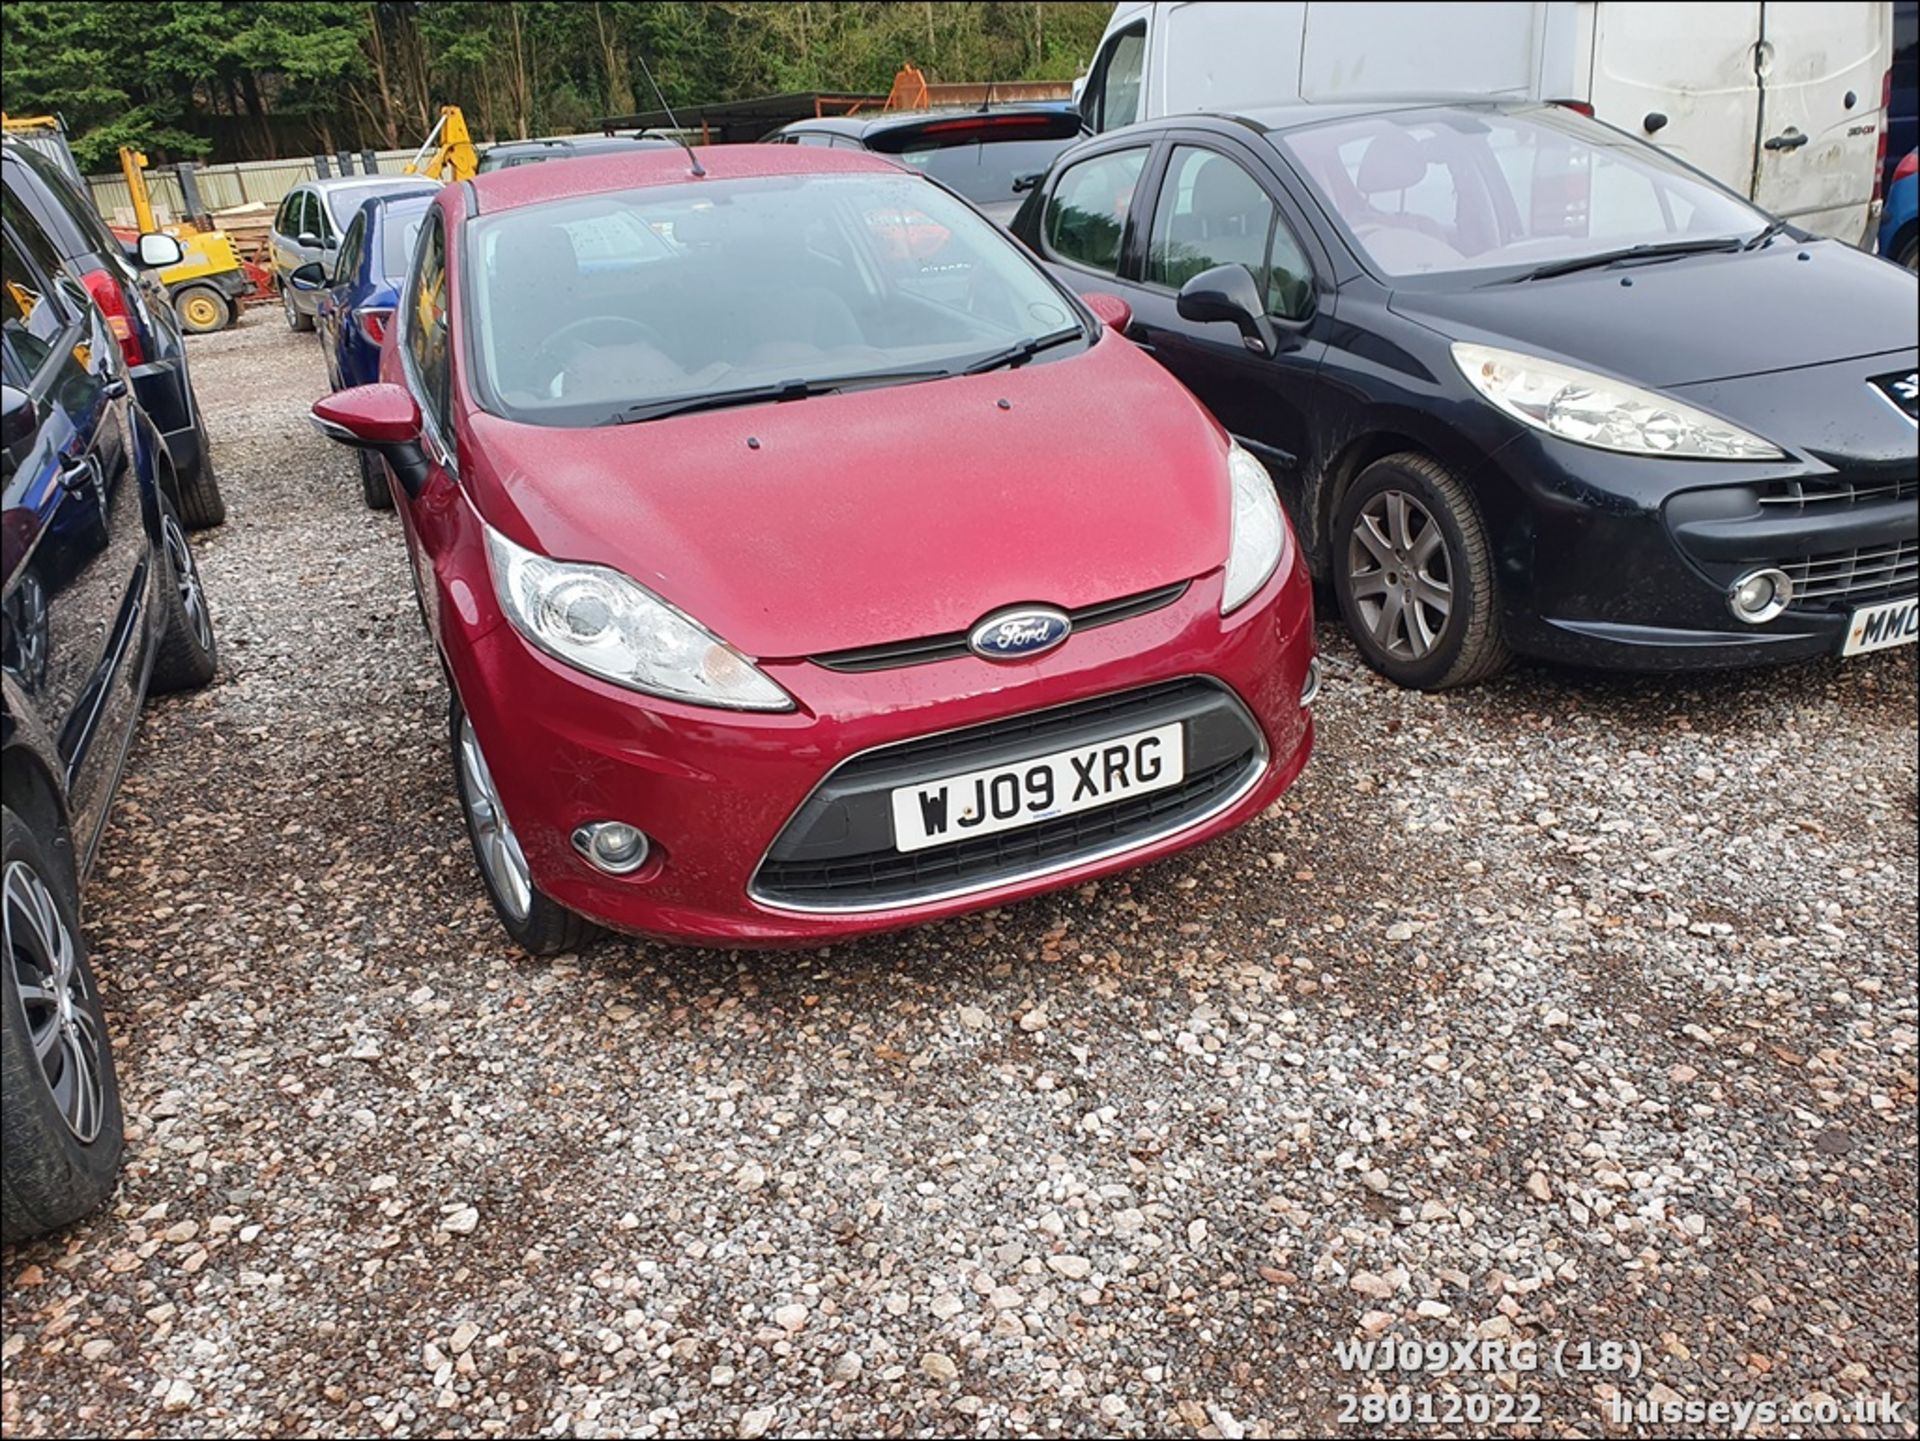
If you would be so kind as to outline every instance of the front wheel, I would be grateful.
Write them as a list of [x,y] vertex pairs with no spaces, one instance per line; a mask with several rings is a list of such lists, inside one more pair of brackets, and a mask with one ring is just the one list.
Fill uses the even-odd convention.
[[289,330],[297,333],[313,331],[315,324],[313,317],[302,312],[296,304],[291,286],[283,284],[281,290],[284,314]]
[[0,1119],[0,1238],[12,1243],[66,1224],[99,1206],[112,1192],[123,1147],[122,1109],[103,1010],[81,936],[65,871],[54,866],[42,841],[10,807],[0,811],[0,910],[4,915],[4,954],[0,956],[0,1083],[5,1100]]
[[1332,573],[1340,611],[1369,665],[1402,686],[1432,690],[1475,684],[1502,670],[1510,659],[1502,638],[1491,546],[1471,494],[1444,466],[1424,455],[1404,452],[1373,463],[1360,474],[1339,504],[1332,536]]
[[509,821],[472,724],[455,696],[450,703],[449,722],[457,789],[473,850],[492,907],[509,936],[531,955],[543,956],[577,948],[597,934],[594,925],[546,897],[534,884],[520,842]]

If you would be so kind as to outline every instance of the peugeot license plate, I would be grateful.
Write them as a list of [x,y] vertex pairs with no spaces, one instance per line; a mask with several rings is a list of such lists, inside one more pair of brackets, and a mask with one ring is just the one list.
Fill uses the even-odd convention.
[[895,848],[904,853],[1030,825],[1178,785],[1184,777],[1183,727],[1176,723],[1006,765],[896,788],[891,793]]
[[1858,609],[1853,612],[1841,654],[1851,656],[1914,643],[1920,636],[1920,597],[1909,598]]

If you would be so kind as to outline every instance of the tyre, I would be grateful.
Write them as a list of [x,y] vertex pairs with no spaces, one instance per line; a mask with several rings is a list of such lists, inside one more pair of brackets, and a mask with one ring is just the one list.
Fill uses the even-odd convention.
[[281,291],[283,310],[289,330],[295,332],[311,332],[315,327],[314,318],[300,311],[294,300],[292,287],[282,284]]
[[1339,608],[1366,661],[1403,687],[1434,690],[1473,684],[1498,673],[1510,660],[1502,636],[1491,547],[1473,497],[1446,468],[1425,455],[1404,452],[1373,463],[1356,478],[1337,509],[1331,540],[1331,572]]
[[1920,232],[1908,236],[1900,246],[1897,257],[1898,263],[1911,271],[1920,269]]
[[188,529],[197,530],[219,526],[226,518],[226,506],[213,465],[210,439],[206,433],[203,418],[195,416],[200,462],[193,475],[181,478],[176,471],[174,502],[178,515]]
[[376,510],[393,510],[394,503],[381,458],[372,452],[363,449],[356,451],[360,469],[364,500],[368,508]]
[[0,812],[0,906],[4,911],[5,954],[0,959],[0,1225],[0,1238],[10,1243],[65,1225],[99,1206],[113,1191],[123,1146],[123,1116],[104,1015],[78,924],[69,877],[22,818],[8,807]]
[[481,877],[493,909],[508,935],[531,955],[544,956],[579,947],[597,934],[597,928],[584,918],[558,905],[535,888],[519,842],[506,816],[472,726],[455,695],[449,709],[450,735],[458,794]]
[[160,628],[149,686],[150,693],[165,693],[198,688],[211,681],[217,668],[217,648],[206,597],[194,556],[179,518],[164,494],[160,501],[161,544],[155,561],[161,568],[159,595]]
[[193,334],[205,334],[222,330],[232,323],[234,312],[228,298],[211,284],[188,284],[173,293],[173,304],[184,331]]

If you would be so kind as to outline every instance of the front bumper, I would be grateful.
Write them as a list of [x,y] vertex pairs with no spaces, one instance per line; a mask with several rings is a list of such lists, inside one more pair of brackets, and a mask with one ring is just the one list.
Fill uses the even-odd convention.
[[[1872,411],[1873,444],[1850,443],[1847,452],[1763,463],[1683,461],[1612,454],[1526,431],[1489,458],[1482,482],[1519,495],[1497,539],[1505,629],[1514,650],[1542,658],[1597,667],[1655,671],[1742,667],[1839,654],[1855,610],[1914,595],[1920,544],[1920,494],[1913,425],[1888,408],[1883,419]],[[1727,594],[1736,579],[1758,568],[1781,568],[1794,582],[1795,600],[1781,615],[1760,625],[1742,623],[1729,610]],[[1747,386],[1792,384],[1792,373],[1743,381]],[[1883,361],[1865,369],[1896,370],[1900,362]]]
[[[1309,580],[1296,558],[1254,601],[1224,622],[1218,614],[1219,576],[1196,582],[1174,605],[1079,634],[1053,652],[1014,666],[966,658],[863,674],[836,672],[804,660],[764,666],[800,703],[792,713],[751,715],[675,705],[638,696],[560,666],[500,624],[448,660],[537,886],[559,903],[616,930],[727,944],[821,943],[1001,904],[1142,864],[1222,833],[1257,815],[1290,785],[1311,752],[1313,720],[1301,700],[1314,654]],[[792,889],[768,885],[777,839],[833,773],[875,751],[1195,677],[1216,686],[1255,733],[1260,758],[1188,814],[1114,838],[1077,837],[1008,872],[925,889],[910,898],[865,897],[854,905],[813,905]],[[570,842],[576,827],[600,819],[621,819],[646,831],[654,846],[645,865],[630,877],[609,877],[587,864]],[[918,779],[963,773],[972,761],[930,762]],[[807,831],[817,860],[822,830]],[[1112,733],[1139,728],[1135,715]]]

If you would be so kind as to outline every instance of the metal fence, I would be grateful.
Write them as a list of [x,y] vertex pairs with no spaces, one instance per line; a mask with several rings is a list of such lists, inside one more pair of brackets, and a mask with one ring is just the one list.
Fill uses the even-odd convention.
[[[248,162],[193,167],[203,206],[212,212],[257,202],[273,209],[294,186],[317,176],[314,157],[301,159]],[[112,224],[133,225],[133,206],[126,182],[119,173],[87,177],[97,210]],[[146,171],[147,185],[160,222],[167,223],[181,218],[185,208],[176,171],[170,167],[157,167]],[[378,174],[399,174],[413,155],[413,149],[373,152]],[[353,154],[353,173],[363,173],[364,164],[362,152]],[[340,174],[338,157],[328,157],[331,173]]]

